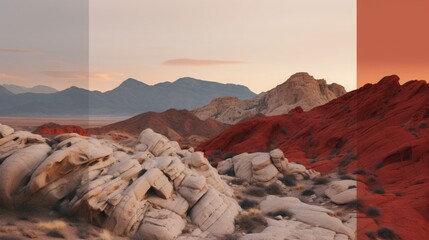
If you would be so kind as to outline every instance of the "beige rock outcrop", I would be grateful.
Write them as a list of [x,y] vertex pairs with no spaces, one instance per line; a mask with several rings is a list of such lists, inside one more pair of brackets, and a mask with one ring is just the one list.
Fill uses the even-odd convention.
[[283,153],[280,149],[276,149],[268,153],[263,153],[259,152],[255,153],[244,153],[237,155],[230,159],[226,159],[218,164],[217,169],[220,174],[225,174],[233,171],[238,178],[245,180],[250,183],[260,183],[268,185],[276,181],[279,176],[290,174],[297,174],[303,178],[305,177],[311,179],[320,176],[320,173],[313,170],[308,170],[302,165],[295,163],[290,163],[287,158],[285,158]]
[[353,180],[343,180],[339,181],[336,181],[329,183],[328,187],[325,191],[325,195],[329,197],[331,201],[337,204],[345,204],[352,201],[357,199],[357,181]]
[[288,211],[292,213],[294,218],[301,222],[314,226],[316,226],[327,229],[339,234],[343,234],[347,235],[351,239],[355,239],[355,234],[353,230],[349,227],[343,224],[340,219],[330,216],[334,214],[332,211],[322,207],[318,206],[310,205],[303,203],[298,199],[293,197],[286,197],[268,196],[265,200],[261,202],[260,207],[262,212],[266,214],[277,212],[283,210]]
[[193,111],[196,116],[203,120],[210,119],[214,119],[227,124],[234,124],[241,120],[259,115],[264,115],[268,116],[286,114],[291,110],[299,106],[305,111],[324,104],[346,93],[344,87],[334,83],[328,85],[324,79],[317,80],[307,73],[296,73],[289,78],[286,82],[263,94],[249,100],[243,100],[233,97],[227,97],[216,99],[209,104]]
[[233,191],[221,178],[202,153],[185,150],[181,150],[177,142],[170,141],[165,137],[146,128],[140,135],[139,144],[132,150],[109,141],[69,134],[59,135],[48,144],[45,139],[37,135],[25,132],[14,132],[4,125],[0,125],[0,153],[3,158],[0,164],[0,199],[2,204],[11,208],[26,205],[51,208],[58,207],[61,211],[71,214],[84,216],[91,222],[104,227],[117,234],[137,239],[177,239],[189,221],[209,237],[221,236],[235,231],[234,219],[241,209],[233,197]]

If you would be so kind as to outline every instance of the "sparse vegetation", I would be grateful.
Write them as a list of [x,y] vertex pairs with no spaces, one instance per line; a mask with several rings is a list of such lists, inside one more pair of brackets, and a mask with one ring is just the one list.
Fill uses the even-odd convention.
[[384,188],[380,186],[381,187],[377,187],[373,189],[373,193],[380,194],[384,194],[385,192]]
[[424,122],[423,122],[419,125],[419,129],[424,129],[428,128],[428,124]]
[[353,176],[346,174],[348,175],[341,175],[339,178],[342,180],[356,180]]
[[380,212],[378,208],[371,206],[369,207],[368,208],[366,212],[366,215],[370,217],[375,217],[380,216]]
[[358,210],[363,208],[363,204],[362,200],[358,199],[354,200],[349,202],[345,205],[346,209]]
[[251,214],[243,215],[239,215],[235,220],[236,224],[243,230],[247,233],[255,233],[260,232],[267,226],[267,222],[265,218],[260,214],[255,214]]
[[354,154],[347,154],[347,155],[343,157],[339,163],[339,166],[344,167],[348,165],[352,162],[356,160],[357,158],[358,157]]
[[47,233],[46,235],[50,237],[57,238],[65,238],[64,234],[61,232],[57,230],[52,230],[48,232]]
[[228,235],[224,235],[222,239],[225,240],[238,240],[239,238],[240,237],[236,234],[226,234]]
[[364,175],[368,174],[367,173],[365,170],[361,169],[358,169],[354,171],[353,170],[353,174]]
[[246,194],[259,197],[263,197],[267,195],[267,194],[264,188],[253,186],[251,186],[247,189]]
[[341,176],[348,174],[347,170],[341,168],[341,169],[338,170],[338,175]]
[[243,199],[239,204],[241,208],[245,209],[249,209],[254,208],[258,206],[258,202],[257,202],[253,200],[247,199]]
[[236,154],[233,152],[225,152],[227,153],[223,154],[222,159],[224,160],[234,157]]
[[226,173],[226,175],[231,176],[235,177],[233,176],[235,176],[235,171],[233,167],[229,169]]
[[292,218],[293,215],[294,214],[286,210],[281,210],[277,211],[268,213],[268,216],[274,217],[278,216],[282,216],[283,218],[285,217]]
[[266,189],[266,192],[271,195],[283,195],[282,190],[280,185],[276,183],[274,183],[270,184]]
[[231,182],[232,184],[237,185],[242,185],[244,182],[244,180],[239,178],[234,178],[236,179],[232,179]]
[[376,238],[376,234],[377,236],[376,232],[372,231],[368,231],[370,232],[366,232],[365,235],[371,240],[375,240]]
[[377,232],[377,236],[382,239],[395,240],[400,240],[403,239],[392,230],[388,228],[384,227],[381,227]]
[[315,194],[314,190],[312,189],[307,189],[303,191],[302,191],[301,195],[304,196],[310,196]]
[[295,174],[289,174],[280,179],[286,186],[292,187],[296,185],[296,180],[297,182]]
[[326,177],[316,177],[318,178],[314,178],[313,181],[315,185],[323,185],[328,183],[331,181]]
[[369,177],[367,181],[368,181],[368,184],[372,184],[376,182],[376,178],[374,176],[370,176],[372,177]]
[[385,164],[382,162],[380,162],[376,164],[375,169],[379,169],[383,167]]

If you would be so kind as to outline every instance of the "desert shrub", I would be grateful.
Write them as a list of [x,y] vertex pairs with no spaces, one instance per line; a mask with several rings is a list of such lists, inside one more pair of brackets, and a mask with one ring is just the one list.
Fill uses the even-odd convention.
[[424,184],[424,181],[418,180],[419,181],[415,181],[413,184],[415,185]]
[[339,163],[339,166],[344,167],[348,165],[352,162],[356,160],[357,158],[358,157],[354,154],[347,154],[347,155],[343,157]]
[[400,240],[403,239],[392,230],[388,228],[384,227],[381,227],[377,232],[377,236],[382,239],[395,240]]
[[243,199],[239,204],[241,208],[245,209],[249,209],[254,208],[258,206],[258,202],[257,202],[253,200],[247,199]]
[[223,155],[222,159],[226,160],[227,159],[234,157],[236,154],[233,152],[228,152],[224,154]]
[[247,194],[250,195],[259,197],[263,197],[267,195],[266,191],[264,191],[266,190],[260,187],[250,186],[246,191]]
[[376,232],[372,231],[368,231],[370,232],[366,232],[365,235],[371,240],[375,240],[376,238],[376,234],[377,236]]
[[52,230],[48,232],[47,233],[46,235],[50,237],[57,238],[65,238],[64,234],[61,232],[57,230]]
[[313,179],[314,184],[319,185],[323,185],[328,183],[331,181],[326,177],[318,177]]
[[373,176],[372,176],[368,178],[367,182],[370,184],[372,184],[376,182],[377,181],[375,177]]
[[232,184],[237,185],[242,185],[244,182],[244,180],[239,178],[234,178],[236,179],[232,179],[231,182]]
[[363,208],[363,204],[362,200],[358,199],[354,200],[353,200],[345,204],[346,209],[357,210],[361,209]]
[[296,185],[296,180],[297,182],[295,174],[289,174],[280,179],[286,186],[292,187]]
[[228,234],[224,235],[222,239],[225,240],[238,240],[239,238],[240,237],[236,234]]
[[347,170],[343,169],[339,169],[338,171],[338,175],[340,176],[348,174]]
[[346,174],[348,175],[341,175],[339,178],[342,180],[356,180],[353,176]]
[[358,188],[354,185],[352,185],[347,188],[349,189]]
[[378,208],[371,206],[369,207],[368,208],[366,212],[366,215],[370,217],[375,217],[380,216],[380,212]]
[[316,193],[314,191],[313,189],[307,189],[303,191],[302,191],[301,195],[304,196],[310,196]]
[[276,183],[273,183],[271,184],[265,189],[268,194],[273,195],[283,195],[282,190],[280,185]]
[[235,171],[233,167],[232,167],[225,173],[227,176],[231,176],[234,177],[235,175]]
[[283,217],[287,217],[291,218],[293,215],[294,214],[289,211],[285,210],[278,210],[280,211],[270,212],[269,211],[268,216],[274,217],[279,216],[279,215]]
[[353,170],[353,174],[364,175],[368,174],[367,173],[365,170],[361,169],[358,169],[354,171]]
[[250,214],[246,215],[239,215],[235,220],[236,224],[243,230],[247,233],[253,233],[262,231],[267,225],[267,222],[265,218],[260,214]]
[[376,164],[375,169],[379,169],[383,167],[385,164],[382,162],[380,162]]
[[216,157],[220,157],[222,155],[222,151],[218,149],[213,152],[212,156]]
[[380,194],[384,194],[385,192],[384,188],[382,187],[377,187],[373,189],[373,193]]

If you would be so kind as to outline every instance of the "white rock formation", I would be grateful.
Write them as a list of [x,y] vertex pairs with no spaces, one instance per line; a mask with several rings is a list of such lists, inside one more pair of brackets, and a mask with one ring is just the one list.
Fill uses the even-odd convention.
[[241,208],[232,197],[234,192],[221,178],[202,153],[185,150],[181,150],[178,144],[149,129],[144,130],[140,135],[138,145],[132,150],[107,141],[70,134],[59,135],[47,145],[47,140],[38,135],[25,132],[16,132],[4,125],[0,125],[0,205],[10,208],[18,208],[26,205],[40,207],[59,207],[63,212],[85,216],[90,221],[106,228],[117,234],[137,239],[175,239],[180,235],[187,224],[193,224],[208,238],[233,233],[235,229],[234,220]]
[[[240,240],[282,240],[286,239],[291,240],[334,240],[341,239],[341,234],[337,234],[333,231],[320,227],[315,227],[305,223],[297,221],[289,220],[281,220],[277,221],[269,218],[266,218],[268,225],[261,233],[248,234],[240,238]],[[345,240],[350,239],[346,236],[344,234]]]
[[340,219],[330,216],[334,213],[329,210],[319,206],[310,205],[303,203],[298,199],[293,197],[286,197],[268,196],[265,200],[260,203],[260,207],[262,212],[266,214],[273,213],[283,210],[291,212],[295,218],[299,221],[310,225],[319,227],[327,229],[339,234],[347,235],[351,239],[355,239],[355,235],[354,230],[342,223]]
[[303,165],[295,163],[290,163],[287,158],[285,158],[283,153],[280,149],[276,149],[268,153],[256,152],[258,153],[242,153],[230,159],[227,159],[219,163],[217,167],[219,174],[225,174],[233,170],[236,177],[245,180],[250,183],[260,183],[268,185],[276,181],[279,176],[290,174],[296,174],[303,178],[305,177],[311,179],[320,176],[320,173],[306,169]]
[[337,204],[345,204],[352,201],[357,199],[357,181],[353,180],[343,180],[339,181],[336,181],[329,183],[328,187],[325,191],[325,195],[329,197],[331,201]]

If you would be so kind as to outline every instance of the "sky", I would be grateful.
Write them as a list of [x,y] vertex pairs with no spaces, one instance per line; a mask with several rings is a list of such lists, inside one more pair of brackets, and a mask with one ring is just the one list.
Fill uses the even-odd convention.
[[357,11],[357,67],[358,87],[368,83],[374,83],[381,79],[383,76],[395,74],[401,78],[401,82],[412,80],[429,80],[429,1],[425,0],[409,0],[405,1],[401,0],[358,0]]
[[175,80],[181,77],[192,77],[205,80],[246,85],[254,92],[266,91],[284,82],[291,75],[297,72],[308,72],[318,79],[324,78],[329,83],[336,82],[351,90],[356,88],[356,0],[278,0],[256,1],[240,0],[230,1],[224,0],[212,1],[190,0],[173,1],[161,0],[130,0],[126,2],[114,0],[92,0],[88,2],[84,0],[55,0],[21,1],[0,0],[0,31],[5,34],[0,39],[0,83],[13,83],[25,86],[44,84],[60,89],[75,86],[104,91],[114,88],[127,78],[132,77],[148,84]]

